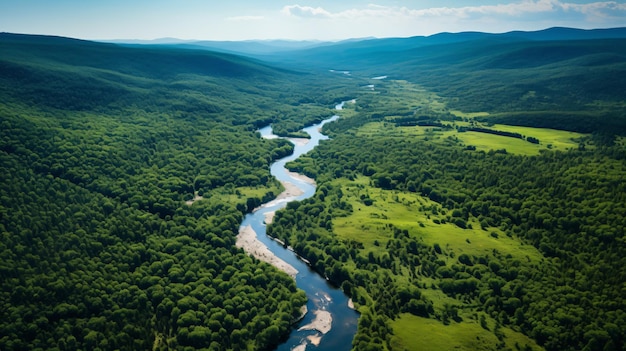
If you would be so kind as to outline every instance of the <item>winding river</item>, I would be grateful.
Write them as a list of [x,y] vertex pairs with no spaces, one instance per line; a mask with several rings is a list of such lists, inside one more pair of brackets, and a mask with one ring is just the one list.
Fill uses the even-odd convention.
[[[306,144],[294,143],[294,153],[271,164],[271,174],[280,181],[293,184],[302,191],[301,195],[286,198],[268,203],[246,216],[241,224],[241,228],[249,226],[256,232],[258,240],[267,246],[272,253],[292,266],[298,271],[295,278],[298,287],[306,292],[308,299],[307,306],[308,312],[305,316],[292,331],[287,341],[277,347],[277,351],[302,351],[306,350],[327,351],[350,350],[352,341],[357,329],[358,312],[348,307],[349,299],[341,290],[334,287],[323,277],[319,275],[293,253],[266,235],[266,227],[264,223],[266,213],[272,212],[285,207],[288,202],[302,200],[313,196],[315,189],[315,185],[292,176],[285,168],[285,164],[308,152],[318,145],[320,141],[329,139],[319,131],[324,124],[335,120],[340,117],[336,115],[317,124],[304,129],[310,136],[310,141]],[[330,330],[311,330],[306,327],[317,317],[323,316],[332,318]],[[262,136],[266,138],[274,137],[270,125],[260,130]],[[334,107],[338,110],[342,109],[345,101]]]

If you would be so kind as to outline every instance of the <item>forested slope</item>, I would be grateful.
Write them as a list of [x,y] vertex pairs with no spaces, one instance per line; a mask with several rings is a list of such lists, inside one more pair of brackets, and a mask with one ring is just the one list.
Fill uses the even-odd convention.
[[409,55],[415,57],[401,64],[399,70],[394,72],[400,79],[407,79],[429,87],[451,101],[451,106],[466,111],[485,111],[499,114],[494,121],[510,124],[551,128],[584,132],[603,130],[626,135],[626,122],[623,115],[623,92],[626,87],[626,39],[606,39],[602,40],[520,42],[498,41],[470,42],[449,47],[436,47],[423,50],[421,54]]
[[[533,157],[516,154],[516,149],[481,151],[462,142],[463,131],[452,128],[449,114],[433,111],[443,103],[429,96],[422,102],[417,95],[409,98],[407,85],[378,81],[374,91],[360,95],[354,108],[336,123],[325,127],[333,139],[289,166],[318,180],[319,187],[315,197],[280,211],[267,232],[284,240],[360,303],[362,315],[354,345],[356,349],[410,350],[428,346],[445,349],[482,350],[522,349],[573,350],[623,350],[626,336],[620,326],[625,322],[623,284],[626,279],[624,243],[626,191],[621,180],[626,176],[624,143],[606,143],[589,135],[578,141],[581,146],[557,151],[544,150]],[[431,124],[402,124],[395,121],[428,115]],[[535,340],[536,344],[518,336],[517,331]],[[474,123],[458,118],[456,123]],[[414,111],[406,107],[423,106]],[[512,138],[505,135],[490,138]]]
[[[297,65],[308,64],[348,71],[359,77],[373,77],[385,75],[393,79],[407,80],[421,85],[446,99],[450,107],[468,112],[488,112],[496,123],[553,128],[587,133],[600,130],[626,135],[626,122],[624,117],[623,94],[626,89],[626,30],[619,28],[600,30],[579,30],[563,28],[553,28],[534,32],[514,32],[495,34],[474,32],[458,33],[442,33],[426,37],[376,39],[336,44],[297,52],[290,56],[283,55],[273,59]],[[370,85],[376,81],[363,82]]]
[[[293,149],[287,141],[260,139],[256,128],[272,123],[277,134],[299,136],[301,127],[331,115],[334,102],[357,98],[339,121],[325,127],[332,139],[290,167],[316,178],[319,186],[314,197],[278,212],[267,232],[283,240],[353,298],[362,314],[353,348],[360,350],[397,350],[427,348],[471,350],[533,349],[562,350],[621,350],[625,349],[623,284],[626,280],[624,158],[624,117],[626,46],[620,36],[601,40],[557,35],[542,39],[532,35],[498,36],[443,34],[434,41],[391,39],[386,50],[368,41],[289,54],[290,70],[234,55],[167,47],[128,47],[53,37],[0,34],[0,350],[60,349],[269,349],[285,335],[305,298],[289,277],[233,248],[241,216],[282,189],[269,175],[268,164]],[[570,134],[550,129],[516,129],[518,125],[576,131]],[[350,74],[328,72],[329,68],[352,70]],[[389,74],[388,80],[368,78]]]
[[288,141],[260,139],[255,129],[271,123],[287,134],[333,113],[329,108],[345,88],[333,80],[334,89],[311,93],[310,87],[328,78],[278,69],[238,56],[186,50],[130,48],[63,38],[1,34],[0,41],[0,219],[1,246],[0,315],[0,350],[74,349],[181,349],[185,347],[219,349],[264,349],[276,344],[287,333],[306,299],[290,277],[234,248],[235,237],[243,214],[280,191],[280,185],[271,179],[268,167],[271,161],[292,151]]

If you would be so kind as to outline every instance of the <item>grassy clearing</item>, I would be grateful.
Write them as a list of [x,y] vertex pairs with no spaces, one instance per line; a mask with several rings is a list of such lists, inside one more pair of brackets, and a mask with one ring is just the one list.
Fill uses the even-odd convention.
[[465,132],[454,134],[466,145],[470,145],[475,146],[477,151],[484,151],[504,149],[508,152],[520,155],[537,155],[541,149],[546,149],[545,146],[530,143],[525,140],[509,137],[477,132]]
[[[477,151],[486,151],[504,149],[509,153],[521,155],[536,155],[545,150],[565,150],[578,147],[578,140],[586,134],[551,129],[513,126],[500,124],[488,125],[478,122],[473,118],[488,116],[488,112],[467,112],[447,109],[445,101],[437,95],[424,89],[420,86],[404,81],[386,81],[378,94],[376,103],[383,107],[385,121],[369,123],[358,129],[357,135],[362,136],[382,135],[395,138],[416,137],[423,137],[434,142],[456,142],[460,147],[475,146]],[[452,115],[464,119],[453,121],[449,120],[441,121],[445,124],[449,125],[454,129],[415,126],[411,127],[397,127],[392,121],[402,115],[406,115],[407,111],[412,111],[415,115],[438,116]],[[478,132],[465,132],[459,133],[455,128],[471,126],[480,127],[507,132],[518,133],[526,137],[533,137],[539,140],[540,144],[534,144],[522,139]],[[345,116],[353,116],[355,111],[351,110]]]
[[436,94],[427,90],[420,86],[403,80],[388,80],[385,85],[387,95],[389,96],[394,103],[405,105],[410,108],[418,110],[427,106],[432,111],[443,113],[447,111],[447,108],[444,100]]
[[[463,253],[473,256],[491,255],[495,251],[505,255],[510,255],[522,264],[536,264],[544,257],[532,246],[523,244],[519,240],[505,235],[497,228],[480,229],[480,225],[474,218],[469,221],[473,229],[463,229],[449,223],[437,224],[448,219],[448,214],[438,203],[414,193],[409,193],[393,190],[384,190],[370,186],[370,180],[366,177],[359,177],[352,182],[345,179],[335,180],[333,185],[342,187],[343,199],[352,205],[353,211],[349,216],[333,219],[333,231],[339,237],[345,240],[353,240],[363,243],[365,255],[370,252],[381,254],[387,251],[385,247],[392,234],[388,225],[408,230],[409,234],[428,245],[439,244],[445,254],[440,256],[447,266],[458,265],[457,257]],[[486,330],[479,321],[481,312],[464,302],[447,295],[438,288],[439,278],[420,276],[421,293],[432,302],[436,312],[441,312],[448,306],[457,306],[462,321],[444,325],[440,320],[423,318],[408,314],[403,314],[391,324],[395,334],[391,341],[395,350],[498,350],[504,348],[516,349],[517,344],[522,350],[527,344],[534,350],[542,350],[533,341],[521,333],[502,327],[496,332],[496,322],[485,314]],[[409,283],[408,272],[395,276],[398,283]],[[372,199],[371,205],[366,205],[362,198]]]
[[[474,320],[446,325],[437,320],[429,319],[407,314],[403,314],[392,323],[394,334],[392,341],[393,348],[399,350],[457,350],[461,351],[498,350],[505,348],[516,349],[516,345],[520,348],[529,347],[533,350],[542,350],[535,342],[523,335],[508,328],[500,328],[503,335],[503,343],[490,331],[481,327],[478,321]],[[488,328],[493,329],[495,323],[487,319]]]
[[[434,245],[436,242],[445,250],[451,250],[458,254],[465,253],[469,255],[479,256],[487,254],[496,250],[505,255],[510,255],[521,261],[529,262],[532,261],[539,261],[543,257],[539,251],[534,247],[530,245],[526,245],[514,238],[506,236],[498,228],[489,228],[482,230],[477,222],[472,223],[473,229],[463,229],[449,223],[443,224],[437,224],[430,222],[416,229],[417,234],[423,239],[425,243]],[[492,234],[495,233],[497,237]]]
[[350,101],[350,102],[344,104],[342,109],[340,110],[333,110],[335,114],[339,115],[342,118],[349,118],[353,117],[357,114],[356,109],[355,109],[358,102],[355,100],[354,102]]
[[277,182],[271,182],[265,187],[243,187],[231,188],[225,187],[216,191],[212,191],[208,197],[206,193],[201,201],[210,201],[211,199],[215,199],[220,202],[225,202],[233,205],[234,206],[241,203],[246,203],[247,198],[255,198],[262,199],[267,193],[272,192],[276,197],[285,189]]
[[[357,136],[383,136],[396,138],[419,137],[426,138],[432,142],[454,142],[461,147],[470,146],[475,146],[477,151],[486,151],[504,149],[509,153],[520,155],[537,155],[544,150],[565,150],[578,147],[578,139],[583,138],[585,134],[550,129],[512,126],[504,125],[494,125],[488,128],[503,131],[517,133],[526,136],[534,137],[540,140],[540,144],[534,144],[522,139],[478,132],[459,132],[455,129],[446,129],[431,127],[414,126],[410,127],[397,127],[388,122],[371,122],[358,129]],[[453,122],[453,126],[467,127],[469,122]]]
[[385,122],[370,122],[358,129],[356,135],[361,137],[376,136],[382,136],[392,138],[415,138],[417,137],[426,138],[430,141],[436,142],[458,134],[455,130],[446,130],[436,127],[423,127],[419,126],[407,127],[396,127],[393,123]]
[[[406,193],[394,190],[385,190],[369,186],[369,177],[359,177],[353,183],[346,180],[337,181],[342,188],[344,199],[352,205],[353,213],[349,216],[334,219],[333,224],[334,232],[340,237],[347,240],[355,240],[361,242],[373,251],[383,251],[388,238],[388,233],[385,229],[387,224],[391,224],[401,229],[406,229],[413,235],[419,238],[429,245],[439,244],[444,250],[454,251],[457,255],[462,253],[478,256],[490,253],[495,249],[501,253],[512,256],[521,261],[539,261],[542,256],[537,249],[530,245],[526,245],[514,238],[506,236],[497,228],[481,229],[479,224],[475,221],[470,221],[474,229],[463,229],[449,223],[437,224],[435,220],[447,220],[447,214],[438,203],[414,193]],[[363,195],[373,200],[372,206],[365,205],[361,199]],[[432,213],[432,207],[437,209],[437,216]],[[377,240],[380,246],[374,245]]]
[[552,129],[514,126],[499,124],[495,124],[486,128],[505,132],[518,133],[526,137],[532,137],[536,138],[541,142],[538,144],[534,144],[525,140],[503,136],[477,132],[473,132],[455,133],[454,135],[460,139],[466,145],[471,145],[476,146],[477,150],[481,150],[486,151],[490,150],[505,149],[510,153],[522,155],[535,155],[544,150],[564,150],[577,148],[579,143],[577,140],[583,138],[586,134]]
[[[419,222],[423,222],[427,220],[426,214],[417,211],[417,207],[431,201],[414,194],[383,190],[369,186],[369,177],[359,177],[353,183],[344,179],[336,181],[342,188],[344,199],[352,205],[354,211],[350,216],[333,219],[333,231],[340,237],[346,240],[355,240],[361,242],[373,251],[383,252],[388,239],[388,231],[384,229],[388,224],[417,226]],[[373,204],[367,207],[361,199],[362,195],[374,200]]]
[[[575,148],[579,145],[575,140],[584,137],[585,134],[567,131],[544,128],[523,127],[519,126],[512,126],[500,124],[495,124],[492,128],[497,130],[522,134],[522,135],[535,137],[539,140],[542,146],[546,146],[548,148],[563,150],[570,148]],[[547,145],[553,145],[550,147]]]

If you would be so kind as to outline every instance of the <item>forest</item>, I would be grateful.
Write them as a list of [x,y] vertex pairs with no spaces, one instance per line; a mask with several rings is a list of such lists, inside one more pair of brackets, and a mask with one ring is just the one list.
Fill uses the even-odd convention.
[[[626,279],[624,243],[626,190],[621,179],[626,175],[624,140],[587,135],[567,149],[556,150],[542,149],[533,156],[519,155],[514,148],[484,151],[464,143],[461,136],[473,129],[505,139],[519,139],[521,134],[468,126],[480,123],[463,117],[455,123],[461,128],[439,128],[449,116],[439,110],[429,112],[434,123],[406,125],[406,109],[434,98],[424,93],[402,101],[410,84],[391,81],[377,84],[377,93],[362,94],[353,108],[325,129],[334,139],[288,166],[317,179],[319,187],[315,197],[278,213],[268,233],[285,241],[363,306],[358,332],[353,343],[355,349],[413,349],[422,337],[402,331],[416,324],[427,324],[427,318],[438,320],[444,333],[469,334],[449,342],[434,340],[443,349],[469,349],[624,350],[624,301],[622,283]],[[476,344],[478,334],[494,343]],[[486,334],[470,329],[477,324]],[[415,109],[416,118],[424,110]],[[414,333],[425,330],[415,326]]]
[[310,123],[331,115],[332,102],[350,86],[333,80],[328,89],[313,95],[301,79],[314,83],[328,78],[274,68],[243,57],[194,51],[130,48],[63,38],[2,34],[0,40],[0,203],[1,262],[0,299],[0,350],[80,350],[193,349],[230,350],[272,349],[289,331],[307,299],[289,276],[244,254],[234,244],[240,221],[251,205],[274,197],[282,188],[269,174],[270,161],[291,153],[292,145],[284,140],[262,140],[255,129],[273,123],[277,133],[294,133]]
[[323,126],[330,139],[287,167],[317,180],[314,197],[287,205],[267,228],[268,234],[285,242],[353,300],[360,315],[353,350],[626,350],[626,305],[623,288],[626,277],[626,190],[625,39],[604,37],[542,40],[544,33],[491,36],[481,34],[349,42],[255,58],[195,48],[97,43],[67,38],[0,33],[0,350],[273,350],[290,333],[307,298],[288,275],[234,247],[242,216],[280,193],[283,186],[270,175],[269,164],[293,151],[293,145],[285,139],[261,139],[257,129],[272,124],[274,133],[287,137],[307,137],[300,129],[335,114],[334,104],[349,100],[337,121]]

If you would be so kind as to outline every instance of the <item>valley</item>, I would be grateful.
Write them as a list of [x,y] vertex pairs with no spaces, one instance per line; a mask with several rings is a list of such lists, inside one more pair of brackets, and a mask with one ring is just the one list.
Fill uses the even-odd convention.
[[[535,32],[441,34],[429,37],[374,39],[279,49],[253,44],[247,51],[230,44],[124,45],[54,37],[1,33],[0,42],[0,350],[152,349],[263,350],[317,349],[392,350],[622,350],[626,344],[623,284],[626,280],[624,242],[626,210],[626,114],[626,47],[621,29],[585,31],[557,29]],[[284,208],[256,210],[254,225],[245,217],[286,190],[277,167],[285,165],[289,171],[304,174],[317,182]],[[249,223],[261,241],[299,271],[290,275],[240,249],[236,237]],[[323,334],[305,329],[317,310],[332,311],[331,329]],[[319,129],[330,138],[316,143],[305,128]],[[329,290],[326,294],[310,295],[307,284]],[[338,113],[333,123],[310,127]],[[280,138],[264,138],[268,125]],[[306,265],[283,247],[290,247],[311,266]],[[269,225],[262,224],[269,210],[275,214]],[[306,304],[311,312],[296,324]],[[350,297],[358,313],[346,307]],[[302,138],[295,145],[284,138]],[[213,45],[229,52],[210,51]]]

